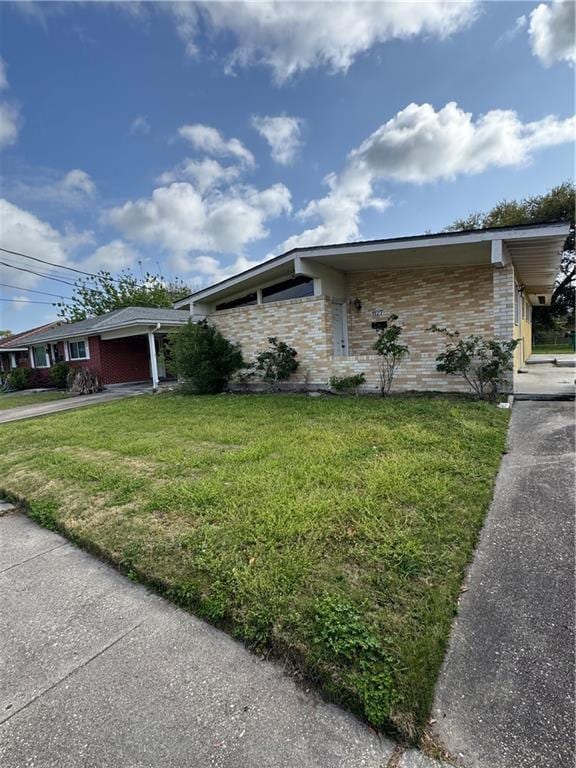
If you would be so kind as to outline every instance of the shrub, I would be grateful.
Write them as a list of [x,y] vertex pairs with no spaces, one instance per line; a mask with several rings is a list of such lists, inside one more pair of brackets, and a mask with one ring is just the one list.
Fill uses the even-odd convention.
[[66,388],[70,369],[69,363],[64,362],[59,362],[54,364],[50,370],[50,379],[52,384],[56,387],[60,389]]
[[30,378],[30,370],[26,368],[14,368],[7,376],[6,382],[7,380],[8,389],[13,390],[22,390],[26,388]]
[[296,371],[299,366],[299,362],[295,359],[297,355],[296,350],[288,345],[284,341],[279,341],[277,337],[268,337],[269,346],[268,350],[262,351],[256,356],[255,369],[261,373],[262,379],[275,388],[280,381],[285,381]]
[[103,387],[97,374],[86,368],[70,368],[67,379],[68,388],[73,394],[82,395],[92,394],[101,391]]
[[365,375],[362,371],[362,373],[352,375],[345,377],[341,377],[333,376],[329,378],[330,387],[336,391],[341,392],[352,390],[354,390],[355,395],[358,396],[358,391],[360,386],[366,382]]
[[472,335],[462,338],[459,332],[450,332],[433,324],[428,330],[444,335],[447,349],[436,357],[438,371],[461,377],[468,383],[477,396],[483,399],[496,400],[501,387],[508,379],[508,375],[513,369],[513,353],[520,340],[501,341],[485,339],[478,335]]
[[397,370],[402,361],[408,356],[409,350],[407,346],[401,345],[398,341],[402,331],[401,327],[394,322],[398,319],[398,315],[392,314],[385,320],[385,327],[379,330],[377,339],[373,346],[379,358],[379,374],[381,386],[381,392],[382,396],[388,395],[391,390],[394,378]]
[[245,366],[239,345],[231,343],[215,328],[204,321],[197,323],[190,321],[176,332],[171,339],[171,349],[176,373],[199,394],[215,394],[227,389],[230,376]]

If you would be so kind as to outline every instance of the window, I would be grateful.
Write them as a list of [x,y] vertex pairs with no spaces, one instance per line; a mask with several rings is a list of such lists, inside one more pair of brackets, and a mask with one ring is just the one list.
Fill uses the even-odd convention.
[[34,366],[37,368],[45,368],[49,367],[47,354],[45,345],[37,345],[32,348],[33,354]]
[[302,276],[298,276],[265,288],[262,291],[262,299],[263,303],[306,297],[314,295],[314,285],[313,278]]
[[226,302],[216,305],[216,311],[220,311],[244,306],[255,305],[257,302],[257,293],[250,293],[239,298]]
[[74,360],[89,359],[88,351],[88,347],[85,340],[69,341],[68,346],[70,360]]
[[515,283],[514,304],[514,324],[519,325],[520,323],[520,305],[522,301],[522,296],[520,292],[519,286]]

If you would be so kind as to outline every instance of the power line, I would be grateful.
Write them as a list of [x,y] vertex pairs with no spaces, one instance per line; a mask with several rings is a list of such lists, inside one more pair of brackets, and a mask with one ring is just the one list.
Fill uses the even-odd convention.
[[43,301],[39,301],[23,299],[11,298],[0,298],[0,301],[7,302],[15,303],[38,304],[54,306],[54,302]]
[[[0,247],[0,251],[13,255],[33,260],[37,262],[41,263],[62,269],[72,271],[79,274],[98,279],[100,276],[94,273],[93,273],[53,262],[19,252]],[[111,277],[109,279],[113,282],[119,282],[121,281]]]
[[15,286],[10,284],[0,283],[0,286],[17,290],[36,293],[57,298],[68,300],[72,300],[72,297],[64,297],[58,294],[54,294],[52,293],[20,286]]
[[63,279],[58,277],[54,277],[47,274],[36,271],[25,267],[20,267],[0,260],[0,264],[1,264],[7,267],[21,271],[27,272],[41,277],[47,279],[63,283],[72,287],[76,287],[74,283]]
[[36,261],[45,264],[59,268],[64,269],[88,276],[93,277],[97,277],[97,275],[86,271],[41,259],[37,257],[32,256],[19,252],[0,247],[0,250],[13,255],[18,256]]

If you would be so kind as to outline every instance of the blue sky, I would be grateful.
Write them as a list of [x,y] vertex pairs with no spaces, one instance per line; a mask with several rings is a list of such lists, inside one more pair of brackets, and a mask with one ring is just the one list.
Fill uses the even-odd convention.
[[[430,2],[422,3],[204,3],[198,4],[106,3],[5,3],[1,4],[0,151],[1,198],[0,246],[90,272],[124,267],[178,276],[194,286],[207,284],[294,246],[415,234],[439,230],[469,212],[488,208],[499,200],[542,192],[574,174],[574,91],[573,2]],[[19,300],[0,302],[0,326],[18,331],[53,319],[52,299],[30,289],[70,296],[71,286],[1,265],[1,297]],[[70,281],[74,273],[36,264],[39,270]],[[12,266],[35,268],[30,260],[3,255]]]

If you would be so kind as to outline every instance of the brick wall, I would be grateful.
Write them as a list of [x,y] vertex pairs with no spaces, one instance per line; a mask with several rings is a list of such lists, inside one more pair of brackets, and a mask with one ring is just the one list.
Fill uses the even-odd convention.
[[[509,280],[494,276],[498,271],[487,265],[483,266],[399,270],[348,274],[346,278],[348,309],[349,357],[333,357],[331,309],[328,297],[317,297],[238,308],[212,314],[208,319],[229,339],[240,343],[246,359],[252,360],[256,352],[267,346],[267,337],[275,335],[297,349],[300,368],[293,380],[294,384],[306,384],[310,387],[326,387],[330,376],[365,372],[368,390],[379,387],[378,360],[371,348],[377,332],[371,326],[373,309],[384,309],[386,315],[396,313],[403,328],[402,341],[410,347],[410,357],[399,369],[394,388],[400,390],[466,391],[467,387],[459,379],[436,372],[435,356],[443,349],[442,338],[425,330],[433,323],[465,334],[476,333],[492,337],[497,329],[503,335],[510,324],[510,331],[505,338],[511,338],[511,319],[509,303]],[[502,310],[496,311],[493,299],[496,284],[499,290],[498,299],[504,305]],[[359,313],[350,303],[359,298],[363,307]]]
[[121,339],[109,340],[100,340],[99,349],[99,367],[102,380],[104,384],[109,384],[139,381],[144,381],[151,378],[149,358],[148,340],[146,336],[132,336]]
[[[483,266],[406,269],[364,273],[351,273],[346,276],[347,294],[351,300],[361,300],[362,308],[359,313],[349,302],[348,311],[349,350],[352,357],[361,356],[368,381],[375,387],[378,382],[377,359],[371,351],[377,332],[371,327],[373,310],[383,309],[386,316],[393,313],[398,315],[398,322],[403,328],[401,342],[409,347],[410,355],[398,370],[395,389],[463,390],[460,380],[437,372],[435,358],[444,348],[442,337],[427,330],[433,324],[467,335],[473,333],[492,337],[494,323],[492,266]],[[336,361],[338,368],[344,376],[347,369],[345,360]],[[350,372],[358,372],[362,365],[349,366]]]
[[292,380],[299,384],[316,384],[326,380],[329,358],[332,348],[329,302],[325,297],[309,297],[305,298],[255,305],[218,312],[209,316],[209,321],[218,328],[225,337],[231,341],[240,343],[245,360],[253,361],[257,353],[268,347],[267,337],[276,336],[297,350],[300,366]]

